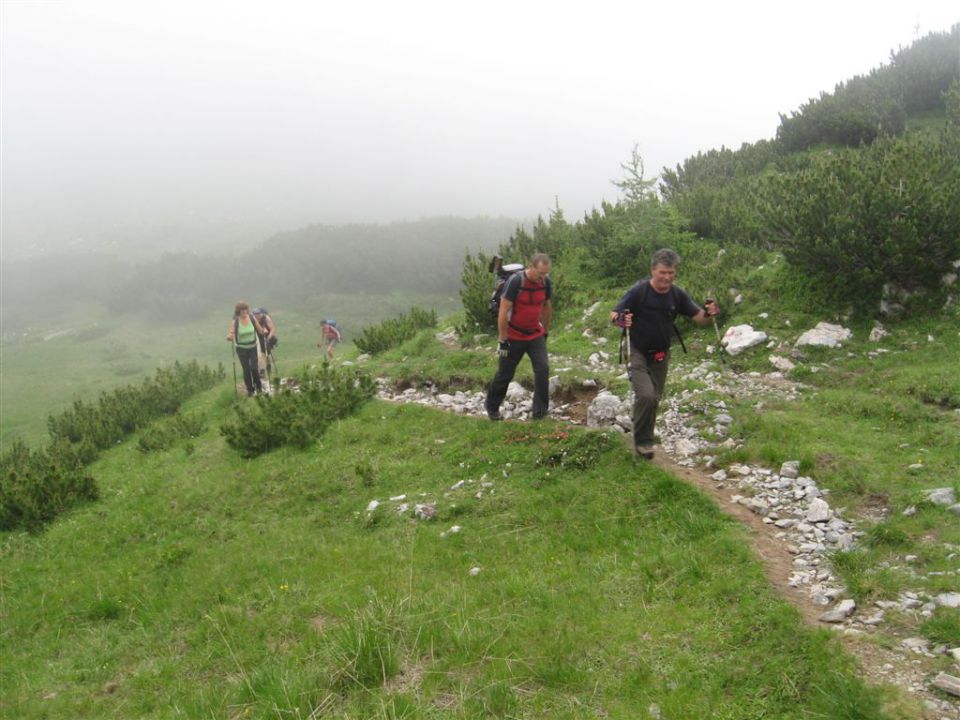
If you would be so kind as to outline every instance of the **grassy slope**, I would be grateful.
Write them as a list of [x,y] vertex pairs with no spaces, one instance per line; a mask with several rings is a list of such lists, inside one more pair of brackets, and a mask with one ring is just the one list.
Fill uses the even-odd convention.
[[[39,536],[7,535],[0,570],[3,580],[2,717],[306,717],[319,706],[327,717],[649,717],[654,703],[665,717],[879,717],[875,695],[864,691],[828,636],[803,629],[796,613],[770,591],[738,528],[694,490],[650,467],[634,470],[617,442],[588,471],[537,466],[536,458],[569,444],[551,423],[520,426],[444,416],[428,409],[371,402],[356,418],[339,423],[311,452],[276,452],[255,462],[242,461],[225,447],[215,429],[233,397],[228,389],[213,390],[186,409],[207,415],[210,428],[189,454],[183,446],[144,458],[130,439],[93,466],[104,498],[67,516]],[[426,523],[400,518],[387,498],[401,493],[437,501],[438,517]],[[373,497],[385,502],[368,520],[364,508]],[[384,685],[376,678],[382,665],[398,673]],[[456,522],[464,531],[441,539],[440,532]],[[483,474],[495,485],[476,499]],[[461,479],[475,481],[454,492],[448,489]]]
[[[0,348],[3,372],[0,376],[0,447],[6,447],[18,437],[33,445],[46,441],[46,416],[67,407],[74,398],[93,400],[100,392],[138,381],[157,367],[194,359],[212,366],[223,362],[232,378],[232,355],[229,344],[224,341],[232,310],[228,304],[224,312],[175,322],[156,322],[133,316],[110,317],[100,309],[88,308],[77,312],[57,326],[39,329],[16,342],[6,342]],[[361,326],[404,311],[412,304],[421,303],[448,312],[454,307],[454,299],[437,296],[323,295],[298,308],[272,307],[281,342],[275,353],[281,371],[288,372],[304,361],[316,359],[321,319],[332,315],[344,329],[347,341],[360,332]],[[47,340],[43,338],[62,330],[71,331]]]

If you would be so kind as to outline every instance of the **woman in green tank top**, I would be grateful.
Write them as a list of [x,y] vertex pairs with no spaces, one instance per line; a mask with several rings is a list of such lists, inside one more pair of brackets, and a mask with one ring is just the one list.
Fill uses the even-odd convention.
[[266,333],[250,310],[247,302],[240,302],[235,305],[234,316],[230,325],[227,340],[233,342],[243,370],[244,381],[248,396],[252,396],[256,392],[262,392],[262,386],[258,366],[257,335]]

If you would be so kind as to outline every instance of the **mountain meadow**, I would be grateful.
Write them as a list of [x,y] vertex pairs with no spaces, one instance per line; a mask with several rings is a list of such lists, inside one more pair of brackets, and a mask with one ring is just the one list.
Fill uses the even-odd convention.
[[[0,718],[650,718],[960,719],[960,87],[958,26],[916,40],[866,76],[853,77],[782,118],[775,139],[699,153],[649,180],[638,152],[624,160],[619,199],[573,221],[558,207],[537,220],[440,218],[388,225],[316,226],[283,233],[231,254],[176,253],[129,262],[101,253],[4,262],[0,490]],[[679,323],[687,351],[674,345],[655,462],[636,462],[629,451],[629,384],[607,313],[663,246],[681,255],[677,283],[699,302],[715,297],[721,309],[717,327]],[[551,255],[555,313],[550,333],[551,413],[543,420],[528,419],[532,372],[523,360],[500,422],[487,420],[481,397],[496,368],[496,336],[489,310],[492,256],[523,263],[538,251]],[[246,398],[227,336],[234,301],[268,306],[278,334],[271,394]],[[323,318],[336,318],[346,337],[327,364],[317,348]]]

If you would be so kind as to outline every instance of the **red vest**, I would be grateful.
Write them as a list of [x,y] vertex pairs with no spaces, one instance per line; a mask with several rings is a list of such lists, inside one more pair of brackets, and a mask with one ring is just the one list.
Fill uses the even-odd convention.
[[547,299],[546,285],[532,282],[527,276],[525,269],[521,275],[521,287],[510,309],[508,332],[508,340],[524,340],[528,341],[539,337],[545,333],[540,321],[543,307]]

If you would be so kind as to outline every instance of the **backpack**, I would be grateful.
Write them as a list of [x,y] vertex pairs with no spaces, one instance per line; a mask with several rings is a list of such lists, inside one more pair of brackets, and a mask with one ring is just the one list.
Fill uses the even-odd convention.
[[510,263],[512,264],[500,265],[497,270],[497,278],[495,286],[488,305],[488,309],[492,319],[496,322],[499,316],[499,311],[503,292],[509,279],[519,272],[522,272],[525,268],[522,264],[518,263]]

